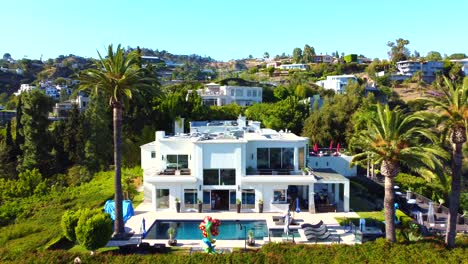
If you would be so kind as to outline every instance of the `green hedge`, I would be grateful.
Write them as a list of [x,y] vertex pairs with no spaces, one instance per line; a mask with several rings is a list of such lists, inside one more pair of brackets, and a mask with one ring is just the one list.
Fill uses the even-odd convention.
[[0,262],[25,263],[72,263],[74,258],[79,256],[83,263],[136,263],[140,264],[149,263],[272,263],[282,264],[305,263],[416,263],[420,264],[427,263],[468,263],[468,256],[465,244],[452,250],[448,250],[441,244],[433,242],[425,242],[402,244],[391,244],[379,238],[376,242],[351,246],[347,245],[331,245],[281,244],[271,243],[266,245],[260,250],[246,253],[236,252],[230,254],[210,255],[203,253],[195,253],[191,255],[169,254],[139,255],[119,255],[114,252],[105,252],[91,256],[87,254],[80,255],[63,251],[46,251],[34,253],[29,253],[16,257],[9,255],[0,255]]

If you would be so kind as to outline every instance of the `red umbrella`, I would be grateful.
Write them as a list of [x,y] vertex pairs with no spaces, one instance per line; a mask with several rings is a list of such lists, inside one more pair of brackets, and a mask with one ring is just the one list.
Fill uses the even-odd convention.
[[330,144],[330,151],[332,151],[333,147],[333,141],[331,141]]
[[319,144],[315,143],[313,149],[313,150],[316,154],[318,151],[318,145]]
[[337,148],[336,152],[339,152],[340,148],[340,143],[337,144]]

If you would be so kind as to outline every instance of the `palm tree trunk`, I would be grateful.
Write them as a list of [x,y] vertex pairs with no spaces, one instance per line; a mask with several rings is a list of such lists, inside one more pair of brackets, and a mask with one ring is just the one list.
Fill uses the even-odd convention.
[[398,174],[399,170],[399,163],[395,162],[384,160],[381,166],[381,172],[385,177],[385,195],[384,199],[385,219],[385,223],[386,239],[391,242],[395,242],[396,239],[395,234],[395,221],[394,188],[394,177]]
[[462,162],[463,158],[462,147],[463,143],[458,143],[456,144],[452,144],[453,148],[452,153],[452,173],[451,190],[449,200],[449,212],[447,230],[445,241],[447,247],[451,248],[455,247],[456,225],[457,224],[458,212],[460,201],[461,182],[462,170]]
[[386,239],[391,242],[395,242],[395,215],[394,198],[394,194],[393,190],[394,186],[394,177],[386,175],[384,175],[385,177],[385,195],[384,199],[385,219],[385,225]]
[[121,172],[121,140],[122,118],[122,106],[120,102],[113,102],[113,126],[114,148],[114,158],[115,174],[114,178],[115,196],[114,200],[115,202],[115,212],[114,231],[113,238],[122,238],[125,236],[125,232],[123,218],[123,208],[122,204],[123,200],[122,195]]

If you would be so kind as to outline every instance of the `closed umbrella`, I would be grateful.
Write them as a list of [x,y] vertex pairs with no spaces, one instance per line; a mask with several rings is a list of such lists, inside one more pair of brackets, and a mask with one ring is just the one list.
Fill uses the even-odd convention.
[[299,198],[296,198],[296,210],[294,210],[298,213],[300,213],[300,207]]
[[318,145],[319,144],[315,143],[313,149],[315,153],[318,153]]
[[336,148],[336,152],[339,153],[340,147],[340,143],[338,143]]
[[147,233],[145,225],[145,220],[143,217],[141,227],[141,238],[144,239]]
[[434,224],[435,223],[434,214],[434,207],[433,202],[429,202],[428,211],[428,216],[427,220],[430,224]]
[[289,209],[285,216],[285,220],[284,233],[287,235],[289,235],[289,228],[290,218],[290,214]]

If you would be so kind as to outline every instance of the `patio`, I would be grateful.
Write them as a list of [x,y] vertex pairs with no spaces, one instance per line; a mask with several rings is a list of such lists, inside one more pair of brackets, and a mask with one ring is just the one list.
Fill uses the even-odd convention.
[[[116,246],[128,244],[136,244],[142,242],[146,242],[151,245],[156,244],[167,244],[167,239],[141,239],[141,224],[144,217],[147,231],[156,220],[196,220],[201,222],[207,215],[221,220],[221,226],[223,220],[265,220],[269,229],[283,229],[285,225],[277,224],[273,219],[283,215],[280,213],[264,213],[244,212],[240,213],[232,212],[205,212],[201,213],[189,212],[180,213],[167,211],[161,211],[155,212],[151,210],[151,203],[141,203],[135,210],[135,215],[125,223],[126,232],[132,232],[135,234],[128,240],[111,240],[106,246]],[[316,223],[321,220],[334,232],[342,237],[340,243],[347,244],[355,244],[355,237],[353,233],[346,232],[345,228],[339,225],[334,217],[347,217],[349,218],[358,217],[356,213],[351,212],[347,213],[321,213],[313,214],[306,212],[296,213],[292,212],[292,218],[303,223]],[[216,248],[231,248],[236,247],[243,248],[245,244],[244,240],[216,240]],[[178,240],[177,247],[203,247],[201,230],[199,239],[189,240]],[[258,240],[253,248],[260,247],[265,243],[274,242],[283,242],[283,236],[279,237],[269,237]],[[300,237],[294,237],[294,243],[309,243],[299,225],[295,226],[291,225],[289,230],[298,229]],[[289,235],[288,240],[293,238]]]

